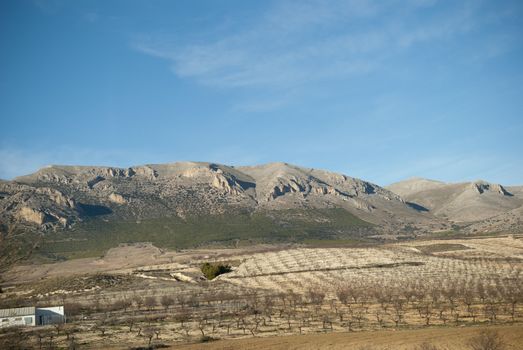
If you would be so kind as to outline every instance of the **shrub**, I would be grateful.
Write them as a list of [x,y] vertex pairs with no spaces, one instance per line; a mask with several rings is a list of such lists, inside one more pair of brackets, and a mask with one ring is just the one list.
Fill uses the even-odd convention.
[[506,349],[506,345],[501,336],[496,331],[486,330],[481,332],[476,336],[469,341],[470,349],[475,350],[502,350]]
[[219,275],[230,272],[231,270],[231,266],[227,264],[217,263],[211,263],[207,262],[201,265],[201,270],[203,274],[208,280],[212,280],[213,279]]

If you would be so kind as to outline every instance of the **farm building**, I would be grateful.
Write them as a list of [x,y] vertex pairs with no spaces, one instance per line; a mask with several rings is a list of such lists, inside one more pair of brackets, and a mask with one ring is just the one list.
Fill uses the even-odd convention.
[[0,309],[0,328],[15,326],[31,326],[61,323],[65,321],[64,308],[63,306],[54,306],[52,307],[44,307],[42,308],[28,307],[5,309]]

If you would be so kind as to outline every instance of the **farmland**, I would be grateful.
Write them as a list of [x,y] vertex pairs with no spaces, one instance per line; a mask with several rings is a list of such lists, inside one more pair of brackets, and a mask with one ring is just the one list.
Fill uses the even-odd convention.
[[[220,348],[221,341],[241,340],[245,344],[251,339],[281,337],[298,342],[313,337],[321,342],[320,334],[334,333],[333,343],[347,334],[363,334],[396,331],[440,332],[464,326],[472,336],[478,326],[500,329],[501,335],[508,326],[520,333],[523,319],[523,240],[518,236],[443,240],[417,240],[379,245],[329,248],[297,245],[263,246],[249,248],[172,251],[159,249],[150,244],[124,245],[109,251],[101,258],[87,258],[36,266],[18,266],[5,274],[6,287],[0,301],[7,306],[34,304],[65,304],[69,322],[61,327],[19,330],[18,336],[29,344],[36,344],[41,340],[62,346],[72,343],[89,348],[109,347],[124,348],[162,344],[168,346],[222,339],[205,346]],[[209,281],[204,278],[199,266],[207,262],[227,264],[232,270]],[[6,332],[1,339],[8,339],[14,334]],[[504,337],[509,342],[517,338]],[[252,340],[253,345],[263,340]],[[420,344],[413,340],[412,346]]]

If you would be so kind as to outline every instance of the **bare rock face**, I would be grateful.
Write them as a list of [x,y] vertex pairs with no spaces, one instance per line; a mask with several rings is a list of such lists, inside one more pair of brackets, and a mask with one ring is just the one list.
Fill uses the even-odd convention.
[[237,195],[241,193],[242,189],[233,179],[229,179],[222,174],[224,173],[217,173],[213,175],[212,180],[212,184],[215,188],[220,189],[224,191],[229,194]]
[[108,198],[109,198],[110,201],[117,204],[126,204],[127,202],[127,201],[122,195],[115,193],[111,193]]
[[446,228],[453,222],[468,222],[482,219],[484,215],[496,215],[523,205],[523,200],[501,186],[481,182],[461,184],[447,184],[431,180],[415,179],[390,187],[398,190],[399,194],[371,183],[345,175],[282,163],[272,163],[256,166],[235,167],[212,163],[196,162],[181,162],[166,164],[151,164],[126,168],[81,166],[55,166],[44,168],[33,174],[17,178],[13,181],[0,182],[0,220],[10,220],[16,217],[36,225],[71,225],[87,217],[103,215],[106,220],[140,220],[150,218],[173,217],[187,218],[193,216],[205,215],[265,212],[274,210],[303,209],[342,208],[362,219],[392,231],[404,226]]
[[43,225],[47,220],[46,219],[46,215],[42,211],[38,210],[28,207],[22,207],[18,212],[17,217],[21,220],[39,225]]
[[158,175],[155,170],[148,166],[140,166],[138,167],[134,167],[129,169],[135,173],[133,174],[140,177],[144,177],[145,179],[152,180],[157,179]]
[[59,191],[51,188],[41,187],[43,188],[37,188],[36,191],[37,193],[42,194],[47,196],[56,203],[61,206],[65,206],[71,208],[75,208],[76,206],[74,199],[68,197]]
[[520,207],[523,205],[523,196],[514,195],[505,189],[502,185],[489,183],[484,181],[478,181],[466,183],[446,183],[423,179],[411,179],[406,181],[394,184],[387,188],[401,192],[405,199],[410,202],[425,208],[437,216],[456,223],[472,223],[487,220],[492,217],[496,217]]
[[494,192],[503,195],[508,196],[512,195],[507,191],[506,191],[504,187],[499,184],[491,184],[486,182],[480,181],[476,182],[474,182],[470,184],[470,186],[473,190],[479,194],[482,194],[489,191],[493,191]]

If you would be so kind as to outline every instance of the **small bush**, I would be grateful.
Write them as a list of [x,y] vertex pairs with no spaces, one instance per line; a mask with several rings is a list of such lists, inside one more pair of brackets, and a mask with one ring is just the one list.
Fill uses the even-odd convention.
[[231,270],[231,266],[227,264],[217,263],[211,263],[207,262],[201,265],[201,270],[203,274],[208,280],[212,280],[213,279],[219,275],[230,272]]
[[502,350],[506,349],[506,345],[501,336],[497,332],[490,330],[484,330],[476,336],[469,341],[469,345],[470,349],[475,350]]

